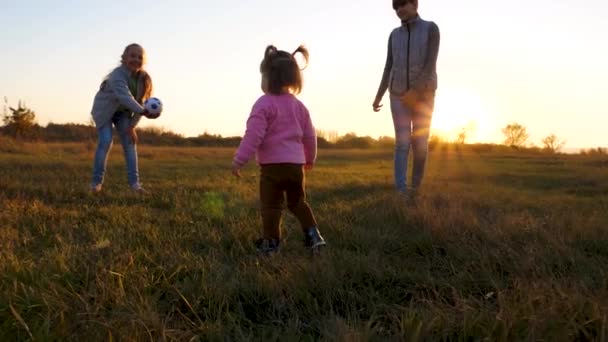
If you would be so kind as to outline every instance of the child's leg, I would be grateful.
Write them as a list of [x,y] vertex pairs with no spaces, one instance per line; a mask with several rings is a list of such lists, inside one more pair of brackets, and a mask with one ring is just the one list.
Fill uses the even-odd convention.
[[281,186],[281,177],[279,165],[261,165],[260,189],[261,211],[263,226],[263,235],[264,239],[276,239],[280,241],[281,234],[280,229],[282,211],[284,204],[284,192]]
[[413,188],[418,188],[421,184],[424,174],[426,162],[428,154],[428,145],[435,94],[433,90],[422,94],[419,102],[413,114],[412,124],[413,128],[412,146],[413,154],[413,161],[412,184]]
[[316,220],[310,207],[306,201],[305,188],[305,177],[302,165],[295,165],[291,164],[285,166],[287,177],[285,185],[287,195],[288,207],[292,213],[296,216],[300,223],[304,234],[304,243],[305,247],[310,248],[314,251],[318,251],[320,247],[327,245],[318,229]]
[[400,97],[391,95],[390,100],[391,109],[395,132],[395,144],[394,167],[394,172],[395,186],[397,191],[404,192],[406,191],[408,164],[408,158],[410,147],[412,134],[412,130],[411,126],[412,122],[412,116],[411,109],[406,106]]
[[131,122],[131,120],[126,113],[122,113],[115,118],[115,124],[117,128],[123,149],[126,163],[128,180],[129,185],[133,187],[140,185],[139,184],[138,160],[136,144],[132,140],[128,133]]
[[309,205],[306,201],[305,186],[305,177],[303,169],[301,165],[286,165],[285,170],[287,178],[286,185],[287,201],[289,210],[294,214],[299,221],[304,232],[306,232],[309,228],[318,226],[313,213]]
[[94,158],[93,172],[91,186],[96,186],[102,184],[106,169],[108,156],[110,150],[112,146],[112,124],[113,123],[109,122],[97,128],[98,136],[98,142],[97,147]]

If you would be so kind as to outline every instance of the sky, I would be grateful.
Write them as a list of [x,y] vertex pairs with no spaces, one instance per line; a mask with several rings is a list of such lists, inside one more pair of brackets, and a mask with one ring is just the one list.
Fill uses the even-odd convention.
[[[196,136],[203,133],[239,136],[244,133],[246,120],[256,99],[261,95],[259,65],[267,44],[292,52],[301,43],[310,49],[310,64],[304,72],[304,88],[299,97],[310,110],[313,122],[318,130],[341,134],[353,132],[360,136],[394,136],[387,94],[380,112],[372,112],[372,105],[383,71],[389,32],[400,24],[388,0],[310,0],[297,2],[280,0],[243,0],[221,1],[195,0],[110,0],[100,1],[78,0],[0,0],[0,96],[7,98],[12,107],[21,99],[36,112],[38,123],[88,123],[93,98],[103,77],[117,66],[123,49],[128,43],[137,42],[147,50],[148,62],[146,66],[154,81],[154,95],[164,102],[164,112],[158,120],[142,120],[141,126],[155,126],[188,136]],[[516,121],[526,127],[532,143],[542,147],[541,139],[555,133],[569,148],[608,147],[608,103],[606,99],[608,76],[608,21],[604,20],[608,3],[602,0],[516,0],[506,1],[468,0],[420,0],[419,13],[423,19],[435,21],[441,30],[441,42],[437,68],[439,81],[432,127],[434,133],[452,140],[463,127],[467,129],[468,142],[500,143],[504,138],[500,128]]]

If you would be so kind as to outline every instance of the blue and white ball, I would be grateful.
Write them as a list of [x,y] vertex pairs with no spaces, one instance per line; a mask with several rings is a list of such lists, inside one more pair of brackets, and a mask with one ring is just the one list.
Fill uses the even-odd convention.
[[144,102],[144,107],[148,114],[146,116],[147,118],[154,119],[158,118],[162,112],[163,106],[162,102],[157,98],[155,97],[151,97]]

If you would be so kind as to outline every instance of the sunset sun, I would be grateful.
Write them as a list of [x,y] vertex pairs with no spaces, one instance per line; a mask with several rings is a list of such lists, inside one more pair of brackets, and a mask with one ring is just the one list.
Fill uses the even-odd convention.
[[473,90],[453,88],[455,89],[441,89],[437,94],[432,124],[432,134],[438,135],[450,141],[455,140],[459,133],[464,129],[467,134],[466,142],[475,142],[485,137],[494,115],[487,105]]

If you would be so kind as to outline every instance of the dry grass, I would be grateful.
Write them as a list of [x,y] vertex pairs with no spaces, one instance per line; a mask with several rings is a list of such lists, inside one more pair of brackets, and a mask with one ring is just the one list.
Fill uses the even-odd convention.
[[256,168],[248,167],[242,180],[232,179],[228,169],[233,149],[140,148],[140,170],[150,195],[137,196],[128,191],[120,147],[113,150],[103,194],[87,194],[93,150],[85,144],[25,145],[0,150],[0,340],[268,340],[315,339],[344,341],[391,340],[606,340],[608,331],[608,177],[606,160],[597,157],[462,153],[444,150],[432,153],[424,190],[414,205],[392,195],[392,151],[320,151],[319,163],[308,179],[310,201],[330,245],[323,255],[312,259],[302,246],[298,223],[286,214],[283,228],[287,240],[281,253],[273,258],[256,257],[251,241],[259,234]]

